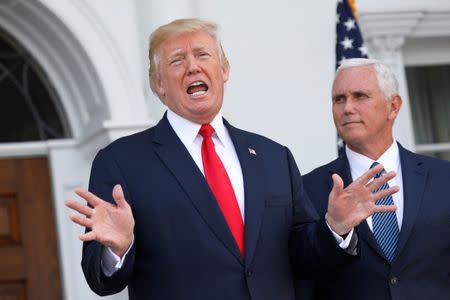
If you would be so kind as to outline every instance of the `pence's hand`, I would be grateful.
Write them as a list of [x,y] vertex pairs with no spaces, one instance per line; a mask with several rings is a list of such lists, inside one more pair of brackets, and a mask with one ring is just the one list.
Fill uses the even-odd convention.
[[397,185],[388,189],[372,193],[395,176],[395,172],[390,172],[381,177],[369,182],[375,175],[383,170],[383,166],[379,164],[365,173],[346,188],[344,190],[344,185],[342,180],[338,174],[332,174],[333,184],[333,188],[329,196],[328,208],[326,216],[326,220],[329,225],[337,234],[342,235],[346,234],[353,228],[359,224],[369,216],[378,212],[390,212],[395,211],[397,207],[394,205],[376,205],[375,201],[400,191]]
[[80,188],[76,188],[75,193],[86,201],[91,206],[87,206],[74,200],[67,200],[66,205],[80,214],[70,214],[71,221],[92,230],[81,235],[80,238],[83,241],[90,241],[95,240],[108,247],[121,258],[131,244],[133,239],[133,230],[135,224],[131,209],[125,198],[121,186],[118,184],[114,186],[112,193],[115,205],[103,200],[87,190]]

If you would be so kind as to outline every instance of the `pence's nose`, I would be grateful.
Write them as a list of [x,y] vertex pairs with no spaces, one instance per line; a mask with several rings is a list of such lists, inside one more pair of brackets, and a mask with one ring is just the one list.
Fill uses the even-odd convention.
[[352,112],[354,109],[354,104],[352,100],[353,99],[347,98],[345,101],[344,107],[344,111],[347,113]]

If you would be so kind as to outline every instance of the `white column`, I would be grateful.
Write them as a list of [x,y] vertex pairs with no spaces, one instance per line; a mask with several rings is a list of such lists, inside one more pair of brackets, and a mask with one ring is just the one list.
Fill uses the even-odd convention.
[[405,66],[403,60],[402,47],[404,44],[405,38],[401,35],[379,35],[366,38],[366,43],[371,57],[375,58],[389,65],[394,71],[396,73],[399,84],[399,91],[403,101],[403,105],[394,125],[394,136],[399,141],[407,148],[414,151],[415,144],[413,131],[413,127],[410,108],[410,104],[408,92],[407,83],[405,72]]

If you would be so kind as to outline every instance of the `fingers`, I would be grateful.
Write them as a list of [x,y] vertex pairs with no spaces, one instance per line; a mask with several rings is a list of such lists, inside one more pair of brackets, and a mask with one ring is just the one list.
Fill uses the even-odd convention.
[[113,189],[112,195],[114,200],[119,208],[122,208],[127,206],[128,205],[125,199],[124,195],[123,190],[120,184],[116,184]]
[[89,241],[96,240],[97,235],[96,234],[94,231],[90,231],[86,233],[79,236],[79,239],[84,242]]
[[75,214],[71,214],[70,217],[71,220],[77,224],[88,228],[92,228],[93,224],[92,220],[88,218],[86,218],[80,215]]
[[382,171],[384,167],[383,166],[382,164],[379,164],[375,166],[367,171],[353,182],[355,183],[364,184],[364,185],[368,183],[371,179],[375,177],[376,174]]
[[337,174],[333,174],[332,177],[333,183],[333,187],[331,193],[335,193],[343,190],[344,186],[344,184],[342,178]]
[[78,212],[79,213],[88,217],[92,216],[93,212],[93,209],[90,207],[86,206],[86,205],[73,200],[67,200],[65,203],[66,206]]
[[392,171],[390,171],[382,176],[373,180],[373,181],[367,184],[367,189],[368,187],[371,191],[375,191],[385,183],[392,179],[396,176],[396,172]]
[[393,212],[397,209],[397,206],[395,205],[375,205],[373,209],[373,213]]
[[381,199],[398,192],[401,189],[397,186],[394,186],[387,189],[378,191],[379,192],[373,193],[373,200],[376,200]]
[[96,196],[92,193],[80,187],[75,189],[75,193],[79,196],[85,200],[93,207],[97,206],[99,203],[104,202],[104,201]]

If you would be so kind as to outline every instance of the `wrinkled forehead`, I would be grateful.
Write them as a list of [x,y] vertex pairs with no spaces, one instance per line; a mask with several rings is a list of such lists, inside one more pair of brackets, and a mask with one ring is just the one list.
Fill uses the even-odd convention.
[[179,33],[172,36],[164,41],[159,48],[159,53],[166,55],[172,55],[185,52],[189,50],[197,51],[202,49],[207,50],[217,51],[217,43],[211,35],[206,32],[202,31],[195,31],[193,32],[189,32]]

